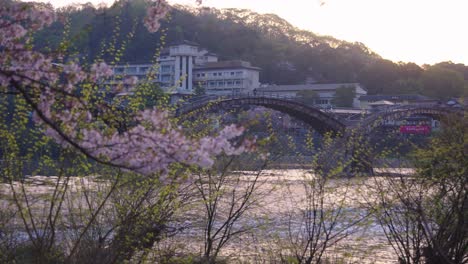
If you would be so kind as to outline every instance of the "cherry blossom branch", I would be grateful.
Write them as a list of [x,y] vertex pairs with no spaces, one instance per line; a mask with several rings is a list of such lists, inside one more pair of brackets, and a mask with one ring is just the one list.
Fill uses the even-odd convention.
[[87,157],[92,159],[102,164],[116,167],[131,170],[132,168],[117,164],[112,163],[98,158],[92,155],[84,148],[83,148],[76,142],[70,138],[53,122],[48,119],[38,107],[37,105],[25,90],[21,88],[18,82],[12,81],[15,87],[23,96],[25,100],[34,110],[44,123],[45,123],[49,126],[57,133],[68,143],[76,149]]
[[[170,164],[178,163],[208,167],[214,165],[213,157],[222,153],[229,155],[237,155],[253,149],[254,141],[246,140],[235,148],[230,141],[240,136],[245,129],[234,125],[226,127],[217,136],[194,139],[185,136],[179,128],[172,125],[168,112],[156,109],[149,109],[134,113],[122,121],[133,124],[122,132],[112,125],[113,121],[120,122],[114,112],[114,108],[92,93],[98,92],[99,84],[113,75],[113,70],[103,61],[92,64],[88,73],[75,63],[61,64],[53,63],[53,59],[41,53],[25,48],[29,42],[28,31],[41,29],[55,21],[55,12],[46,8],[38,8],[32,4],[14,2],[7,6],[0,8],[0,25],[12,24],[0,29],[0,68],[0,86],[14,87],[34,111],[34,121],[46,125],[46,134],[65,146],[75,148],[87,157],[100,163],[145,174],[166,174]],[[157,0],[148,10],[144,23],[151,33],[160,28],[160,19],[164,18],[169,10],[169,6],[165,0]],[[133,78],[116,83],[133,86],[137,85],[137,81]],[[78,88],[90,84],[94,86],[78,93]],[[94,105],[85,99],[98,99],[100,105]]]

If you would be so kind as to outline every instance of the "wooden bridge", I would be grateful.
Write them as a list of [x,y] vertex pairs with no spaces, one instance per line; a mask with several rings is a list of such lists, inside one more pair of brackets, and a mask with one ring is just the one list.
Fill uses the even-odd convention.
[[353,121],[342,119],[335,114],[328,110],[303,104],[294,98],[271,95],[236,94],[225,96],[203,96],[194,98],[180,105],[177,109],[175,115],[181,117],[201,111],[204,113],[221,109],[228,109],[244,107],[250,105],[257,106],[261,106],[282,112],[304,122],[322,134],[329,132],[344,135],[350,130],[356,129],[362,133],[370,133],[376,128],[389,121],[394,121],[414,115],[420,115],[429,116],[438,119],[451,115],[466,115],[465,109],[456,109],[435,104],[408,105],[387,107],[371,113],[364,115],[358,120]]

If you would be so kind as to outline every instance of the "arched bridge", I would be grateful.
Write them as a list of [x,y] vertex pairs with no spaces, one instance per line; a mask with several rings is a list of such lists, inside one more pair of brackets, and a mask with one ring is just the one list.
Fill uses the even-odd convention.
[[317,108],[306,105],[288,98],[283,98],[268,96],[238,95],[236,96],[225,96],[221,97],[215,96],[209,96],[203,97],[187,102],[177,109],[176,116],[183,116],[200,110],[225,109],[235,108],[250,105],[262,106],[285,113],[304,122],[323,134],[328,132],[337,133],[344,133],[346,126],[332,115],[326,113]]
[[463,116],[466,112],[462,109],[454,109],[434,104],[395,106],[382,109],[376,112],[365,115],[362,119],[357,122],[350,122],[341,119],[332,113],[319,108],[306,105],[292,98],[288,98],[268,95],[236,94],[237,95],[219,96],[204,96],[192,99],[182,104],[176,111],[175,116],[183,116],[200,111],[205,112],[211,110],[236,108],[251,105],[261,106],[282,112],[298,119],[308,124],[322,134],[328,132],[332,132],[338,134],[345,134],[348,130],[357,128],[363,133],[368,133],[388,121],[393,121],[414,115],[424,115],[433,117],[439,119],[444,116],[455,114]]
[[428,116],[435,119],[441,120],[445,117],[452,115],[458,115],[462,117],[466,112],[462,109],[452,108],[441,106],[437,104],[424,104],[422,105],[413,105],[395,106],[382,109],[381,110],[370,115],[362,120],[357,124],[361,130],[362,133],[369,133],[373,131],[373,130],[390,121],[395,121],[400,120],[404,118],[416,115],[421,116]]

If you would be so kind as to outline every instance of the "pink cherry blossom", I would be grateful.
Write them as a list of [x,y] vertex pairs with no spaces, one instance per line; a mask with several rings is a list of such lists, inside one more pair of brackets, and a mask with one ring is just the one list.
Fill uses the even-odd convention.
[[91,66],[91,79],[96,82],[96,81],[104,79],[112,76],[113,75],[113,71],[111,67],[109,66],[104,62],[98,62],[100,63],[96,63]]
[[[237,155],[254,149],[255,140],[244,140],[241,144],[233,145],[232,141],[243,134],[244,128],[234,125],[227,126],[215,136],[198,139],[190,138],[183,133],[181,128],[174,127],[170,120],[170,113],[159,109],[148,109],[135,114],[135,118],[128,121],[133,125],[124,131],[120,131],[111,125],[106,124],[95,110],[105,111],[114,108],[103,100],[99,105],[93,105],[76,95],[81,84],[91,84],[96,88],[114,74],[111,67],[103,61],[93,64],[88,71],[75,62],[57,63],[64,54],[47,55],[33,50],[26,45],[29,41],[29,33],[49,25],[55,21],[56,17],[54,10],[28,3],[12,2],[0,7],[0,85],[4,87],[12,87],[29,100],[30,105],[34,110],[33,121],[44,127],[44,132],[64,147],[73,147],[90,157],[96,160],[148,175],[156,173],[164,175],[172,163],[179,163],[209,167],[213,165],[215,156],[224,153],[228,155]],[[159,20],[166,16],[169,6],[165,0],[158,0],[149,8],[144,23],[153,32],[159,28]],[[129,77],[113,85],[118,86],[135,86],[139,80],[135,77]]]
[[138,82],[138,78],[135,76],[130,76],[124,79],[124,84],[128,85],[128,86],[132,87],[136,86]]
[[24,85],[36,85],[40,81],[47,81],[53,83],[57,80],[58,75],[54,72],[51,59],[38,52],[33,51],[27,48],[24,44],[28,42],[27,33],[32,30],[37,30],[52,23],[55,19],[54,11],[43,7],[37,7],[35,4],[17,2],[5,3],[0,8],[0,84],[7,87],[12,81],[20,83]]
[[144,20],[144,24],[147,28],[149,32],[153,33],[159,30],[160,26],[160,20],[164,18],[167,14],[169,10],[169,6],[166,0],[156,0],[153,4],[153,5],[148,8],[147,13],[147,14]]

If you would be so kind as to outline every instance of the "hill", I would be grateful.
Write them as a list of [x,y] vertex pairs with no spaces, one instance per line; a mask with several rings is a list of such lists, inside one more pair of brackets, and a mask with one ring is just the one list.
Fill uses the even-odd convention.
[[[168,19],[162,23],[162,30],[153,34],[148,33],[141,22],[146,10],[146,2],[142,0],[121,1],[108,8],[89,5],[71,6],[60,10],[61,15],[70,19],[70,42],[77,58],[84,60],[91,61],[99,57],[108,60],[118,57],[117,62],[151,62],[155,56],[155,51],[170,43],[182,40],[187,40],[195,42],[217,54],[223,59],[244,59],[261,68],[261,83],[290,84],[299,84],[311,79],[320,82],[360,82],[367,88],[370,94],[383,93],[389,94],[402,93],[419,93],[440,98],[460,96],[467,90],[468,66],[446,62],[421,67],[413,63],[396,63],[384,59],[361,43],[351,43],[328,36],[322,36],[297,28],[275,14],[259,14],[250,10],[238,9],[190,8],[182,6],[174,6]],[[63,26],[58,24],[36,36],[39,48],[44,48],[43,42],[55,47],[63,33]]]

